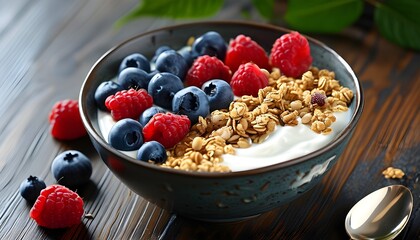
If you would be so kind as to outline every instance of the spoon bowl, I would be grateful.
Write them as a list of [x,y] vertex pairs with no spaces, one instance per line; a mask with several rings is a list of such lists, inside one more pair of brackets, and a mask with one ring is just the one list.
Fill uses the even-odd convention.
[[347,232],[352,239],[393,239],[400,233],[407,223],[411,214],[413,206],[413,197],[411,191],[403,185],[391,185],[372,192],[354,205],[347,215],[345,221],[345,227]]

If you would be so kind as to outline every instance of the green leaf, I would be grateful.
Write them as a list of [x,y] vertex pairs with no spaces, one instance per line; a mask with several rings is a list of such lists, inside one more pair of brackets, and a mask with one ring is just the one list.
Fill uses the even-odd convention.
[[420,1],[416,0],[390,0],[377,3],[375,11],[375,22],[377,25],[380,32],[384,37],[397,44],[404,47],[420,50],[420,19],[418,16],[418,12],[420,9]]
[[300,31],[308,32],[327,33],[334,33],[339,31],[355,22],[360,16],[363,10],[363,0],[289,0],[287,6],[285,17],[285,21],[290,25],[290,27]]
[[210,0],[212,1],[204,0],[143,0],[131,11],[127,15],[123,17],[118,21],[117,25],[121,25],[129,21],[133,20],[137,18],[148,16],[155,17],[160,17],[176,19],[201,18],[208,17],[213,15],[219,11],[223,5],[224,0]]
[[275,0],[252,0],[252,2],[255,7],[261,15],[262,16],[267,19],[272,19],[274,11],[274,4]]

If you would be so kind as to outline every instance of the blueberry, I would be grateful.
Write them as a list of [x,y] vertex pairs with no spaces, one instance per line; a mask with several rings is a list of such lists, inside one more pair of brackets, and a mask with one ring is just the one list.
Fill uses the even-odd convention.
[[209,107],[209,102],[206,94],[199,88],[194,86],[191,86],[178,91],[175,95],[172,102],[172,108],[174,113],[180,114],[187,115],[191,122],[193,124],[197,123],[199,116],[206,117],[209,113],[210,108]]
[[172,110],[172,100],[174,95],[180,90],[184,87],[182,82],[180,78],[173,74],[169,73],[157,73],[150,81],[148,88],[148,93],[153,97],[153,101],[155,105],[159,106],[168,110]]
[[149,160],[154,162],[155,163],[162,163],[166,161],[167,157],[166,149],[163,145],[156,141],[151,141],[144,143],[139,150],[137,154],[137,159],[143,161],[148,162]]
[[161,46],[156,50],[151,62],[156,62],[157,57],[162,53],[165,51],[170,50],[171,50],[173,49],[168,46],[164,45],[165,46]]
[[218,33],[213,31],[208,31],[210,32],[205,33],[195,40],[192,46],[192,49],[200,55],[206,55],[215,56],[221,60],[224,61],[226,54],[227,49],[227,45],[225,41],[222,36]]
[[51,166],[51,170],[55,179],[61,184],[68,187],[73,187],[80,186],[88,182],[92,173],[92,167],[90,159],[82,153],[76,150],[67,150],[58,155],[53,161]]
[[145,126],[153,116],[157,113],[163,113],[167,112],[165,110],[161,108],[156,106],[153,106],[147,109],[140,115],[139,120],[140,124],[143,126]]
[[190,67],[193,63],[195,59],[199,56],[198,53],[192,50],[191,47],[187,46],[182,48],[177,52],[182,56],[183,56],[187,63],[188,67]]
[[210,112],[217,110],[224,109],[228,109],[230,104],[234,99],[234,94],[230,85],[230,84],[223,80],[218,79],[214,79],[214,80],[207,81],[207,82],[203,84],[202,89],[208,97],[210,108]]
[[179,53],[174,50],[166,50],[159,55],[156,60],[156,69],[160,72],[168,72],[173,74],[179,77],[180,79],[184,79],[185,76],[188,70],[188,65],[185,59]]
[[19,190],[22,197],[26,200],[31,203],[35,202],[38,197],[40,193],[46,186],[45,182],[41,179],[35,176],[29,176],[28,178],[21,183]]
[[117,82],[120,85],[125,89],[129,89],[132,88],[137,90],[142,88],[143,89],[147,89],[149,81],[149,78],[148,73],[143,70],[137,68],[131,67],[123,69],[120,73],[119,73]]
[[111,129],[109,133],[108,140],[110,145],[115,148],[119,150],[126,151],[138,150],[143,143],[142,126],[139,122],[132,119],[126,118],[127,119],[122,119],[117,122]]
[[121,63],[119,68],[119,72],[120,72],[124,69],[130,67],[132,67],[144,70],[146,72],[150,72],[150,64],[148,60],[144,55],[138,53],[134,53],[124,58]]
[[97,88],[95,92],[94,97],[96,103],[99,109],[104,110],[102,111],[107,111],[107,109],[105,105],[105,101],[107,97],[114,94],[119,91],[123,90],[123,87],[122,87],[117,83],[113,81],[105,81],[107,82],[102,82]]

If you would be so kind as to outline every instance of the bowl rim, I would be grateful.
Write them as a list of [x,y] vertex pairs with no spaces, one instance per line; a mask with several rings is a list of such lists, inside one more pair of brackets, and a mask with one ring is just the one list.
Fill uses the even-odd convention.
[[295,165],[307,161],[312,158],[319,156],[330,150],[343,141],[348,134],[355,128],[363,110],[364,102],[364,96],[361,84],[350,65],[336,52],[325,44],[318,40],[302,33],[309,41],[331,53],[345,68],[350,75],[354,82],[355,86],[357,92],[353,101],[356,106],[349,123],[335,139],[326,146],[318,150],[300,157],[294,158],[278,163],[253,169],[231,172],[204,172],[190,171],[168,168],[164,168],[157,165],[144,162],[137,160],[122,153],[109,145],[98,132],[97,133],[87,115],[87,111],[86,100],[88,91],[87,86],[92,74],[99,65],[111,54],[130,42],[142,37],[158,32],[172,30],[179,28],[187,28],[191,26],[204,25],[236,25],[244,27],[265,28],[265,29],[280,32],[291,32],[295,30],[269,24],[238,20],[212,20],[210,21],[198,21],[186,23],[179,23],[158,28],[135,35],[113,46],[100,57],[89,70],[83,82],[79,95],[79,109],[82,120],[85,127],[90,136],[96,140],[101,146],[111,152],[115,155],[133,164],[139,165],[152,171],[163,172],[175,175],[196,177],[203,178],[231,178],[247,176],[265,173],[275,171],[279,169]]

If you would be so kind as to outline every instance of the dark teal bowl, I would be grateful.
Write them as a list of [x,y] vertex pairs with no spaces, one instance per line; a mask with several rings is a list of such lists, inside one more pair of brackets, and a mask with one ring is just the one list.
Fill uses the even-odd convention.
[[242,219],[258,215],[271,210],[295,199],[316,185],[334,165],[347,145],[362,113],[363,97],[361,86],[352,69],[338,54],[317,40],[308,37],[314,66],[335,71],[337,79],[341,81],[342,85],[349,87],[354,93],[354,99],[350,106],[352,117],[351,121],[345,129],[326,147],[304,156],[273,165],[252,170],[228,173],[212,173],[190,172],[164,168],[136,160],[127,156],[108,145],[101,135],[97,119],[97,109],[94,102],[94,91],[101,82],[109,80],[115,76],[120,62],[124,57],[134,52],[139,52],[149,57],[153,56],[155,50],[162,45],[168,45],[177,50],[184,45],[189,36],[197,36],[211,30],[219,32],[228,41],[240,34],[248,35],[268,51],[276,39],[290,30],[274,26],[240,22],[202,22],[171,26],[141,34],[116,46],[103,55],[94,65],[85,80],[80,93],[80,110],[84,124],[94,146],[109,169],[127,186],[145,199],[161,207],[178,214],[190,218],[211,221],[229,221]]

